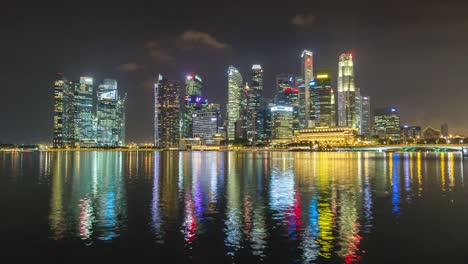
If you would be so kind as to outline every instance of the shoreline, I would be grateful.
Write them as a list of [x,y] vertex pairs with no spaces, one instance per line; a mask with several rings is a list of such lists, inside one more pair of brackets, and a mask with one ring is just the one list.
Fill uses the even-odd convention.
[[429,148],[423,148],[416,150],[401,149],[397,148],[388,150],[381,150],[380,147],[385,148],[381,146],[375,146],[374,149],[363,149],[355,148],[357,149],[348,148],[329,150],[317,150],[279,149],[281,148],[275,149],[205,149],[183,150],[178,150],[152,149],[148,148],[136,149],[101,149],[97,148],[81,149],[46,149],[40,150],[18,149],[0,149],[0,152],[11,153],[23,153],[46,152],[249,152],[253,153],[262,152],[304,152],[308,153],[341,152],[369,152],[398,153],[421,152],[431,152],[435,153],[446,152],[463,152],[461,148],[466,148],[466,146],[455,146],[461,149],[448,149],[441,145],[440,150],[432,150]]

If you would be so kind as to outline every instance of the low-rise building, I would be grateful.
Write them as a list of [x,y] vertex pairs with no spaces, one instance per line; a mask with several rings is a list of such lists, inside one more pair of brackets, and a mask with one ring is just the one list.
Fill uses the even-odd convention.
[[352,145],[356,143],[356,138],[358,134],[358,129],[349,127],[317,127],[315,128],[300,129],[294,132],[294,142],[299,143],[308,143],[317,144],[321,146],[341,146]]

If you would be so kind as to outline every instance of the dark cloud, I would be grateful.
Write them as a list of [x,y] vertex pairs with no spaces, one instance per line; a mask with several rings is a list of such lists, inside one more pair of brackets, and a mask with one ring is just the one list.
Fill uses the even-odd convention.
[[134,62],[129,62],[131,63],[127,63],[119,65],[117,68],[119,71],[128,72],[134,72],[139,70],[140,69],[144,68],[143,66],[138,64]]
[[230,45],[226,43],[224,43],[218,40],[214,37],[208,33],[204,32],[188,30],[182,33],[179,38],[183,48],[188,49],[192,49],[192,48],[201,46],[216,49],[225,49],[230,47]]
[[310,14],[299,14],[291,18],[291,24],[292,24],[299,27],[305,27],[313,25],[316,19],[314,15]]
[[153,41],[150,41],[145,43],[145,47],[148,51],[151,57],[152,57],[158,62],[164,63],[173,62],[174,58],[174,57],[169,54],[169,52],[162,48],[157,42]]

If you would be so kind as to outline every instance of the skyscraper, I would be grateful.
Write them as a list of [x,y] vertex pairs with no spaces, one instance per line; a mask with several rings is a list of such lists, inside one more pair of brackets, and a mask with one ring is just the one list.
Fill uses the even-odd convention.
[[360,121],[359,134],[368,137],[372,136],[371,135],[371,122],[370,101],[370,97],[368,96],[360,96],[360,112],[359,110],[360,116]]
[[271,140],[278,140],[291,141],[293,134],[293,108],[289,106],[274,106],[270,108],[271,114]]
[[311,117],[313,127],[336,126],[335,117],[335,101],[333,87],[332,89],[330,74],[326,72],[322,72],[317,74],[315,80],[310,83],[310,91],[311,111],[310,115]]
[[74,145],[74,124],[73,115],[74,109],[73,104],[74,94],[72,88],[69,81],[64,77],[63,73],[57,73],[55,82],[54,83],[54,121],[53,144],[55,148],[70,147]]
[[215,136],[219,131],[220,119],[221,118],[220,113],[220,104],[208,103],[210,104],[203,104],[201,108],[195,112],[192,119],[193,135],[194,138],[200,138],[206,141],[212,141]]
[[385,108],[379,108],[374,111],[374,135],[377,135],[381,139],[396,141],[399,141],[401,137],[400,129],[400,118],[398,114],[398,109],[394,107],[389,107]]
[[74,93],[74,106],[75,110],[74,115],[75,135],[75,139],[79,142],[80,146],[88,146],[92,145],[96,143],[96,131],[93,126],[93,94],[94,90],[93,85],[93,78],[87,77],[80,77],[80,83],[74,85],[75,90]]
[[201,96],[202,94],[202,79],[197,75],[188,75],[186,80],[185,87],[185,93],[186,95],[197,96]]
[[103,83],[98,86],[97,100],[98,98],[97,107],[97,142],[98,146],[105,146],[109,147],[124,146],[125,121],[125,99],[121,100],[118,93],[117,85],[117,81],[112,79],[104,79]]
[[263,141],[267,141],[267,140],[271,139],[271,126],[272,128],[271,119],[271,107],[275,106],[271,99],[262,98],[261,101],[261,109],[263,120],[263,129],[262,133],[259,138]]
[[167,80],[163,75],[159,74],[158,81],[154,86],[155,111],[154,126],[154,144],[156,147],[169,148],[177,148],[179,143],[180,129],[180,101],[179,97],[181,84],[177,81]]
[[299,97],[299,92],[300,88],[296,87],[289,87],[284,89],[284,102],[283,104],[279,104],[277,105],[282,105],[289,106],[293,107],[293,129],[299,129],[302,127],[300,121],[300,111],[304,111],[304,107],[300,104]]
[[300,90],[300,99],[304,104],[304,115],[302,119],[303,126],[308,127],[312,125],[310,118],[310,82],[314,80],[313,61],[313,54],[311,51],[303,50],[301,57],[302,67],[301,67],[304,84],[304,90]]
[[441,126],[441,133],[443,137],[448,137],[449,135],[449,130],[448,125],[447,123],[443,123]]
[[243,81],[242,76],[238,70],[234,66],[229,66],[228,71],[228,94],[227,115],[226,113],[227,121],[227,138],[230,142],[235,139],[236,123],[240,118],[242,98],[244,96],[243,91]]
[[285,104],[285,92],[284,94],[285,89],[290,88],[294,86],[294,76],[295,75],[286,73],[276,74],[276,89],[275,104]]
[[125,146],[126,140],[126,92],[123,98],[119,98],[117,106],[117,110],[118,122],[117,126],[120,127],[120,133],[119,137],[118,146]]
[[342,53],[339,58],[338,85],[338,126],[346,126],[354,128],[359,128],[359,110],[358,99],[359,93],[355,86],[354,79],[354,74],[353,57],[351,53]]
[[251,83],[247,90],[247,138],[256,141],[258,137],[258,135],[262,133],[263,125],[263,118],[261,114],[260,107],[260,101],[263,89],[263,70],[261,65],[254,64],[252,67]]
[[205,102],[202,99],[202,79],[197,75],[189,75],[186,77],[185,88],[185,93],[184,106],[182,118],[181,137],[184,138],[192,138],[193,136],[192,122],[192,118],[195,113],[200,106]]

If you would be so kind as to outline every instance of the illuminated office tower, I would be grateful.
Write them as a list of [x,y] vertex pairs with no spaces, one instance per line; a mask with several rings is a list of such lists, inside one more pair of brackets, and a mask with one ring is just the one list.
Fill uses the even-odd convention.
[[285,95],[284,91],[288,88],[290,88],[294,86],[294,75],[286,73],[276,74],[276,92],[275,103],[280,105],[285,104]]
[[154,144],[156,147],[169,148],[177,148],[179,143],[180,129],[180,90],[181,84],[177,81],[167,80],[163,75],[159,74],[158,81],[154,86],[154,102],[155,106],[154,123]]
[[220,118],[219,113],[219,104],[208,104],[201,109],[195,112],[192,118],[193,136],[195,138],[200,138],[206,140],[211,140],[218,133],[219,119]]
[[53,146],[56,148],[70,147],[74,145],[74,123],[73,114],[74,110],[73,103],[74,95],[72,87],[69,81],[64,77],[63,73],[57,73],[55,82],[54,83],[54,121],[53,142]]
[[242,76],[238,70],[234,66],[229,66],[228,71],[228,97],[227,112],[226,116],[227,120],[227,130],[226,128],[227,135],[226,139],[230,141],[235,140],[236,123],[240,119],[241,107],[244,95],[243,92],[243,81]]
[[181,138],[193,138],[192,118],[199,107],[206,102],[202,98],[202,79],[197,75],[189,75],[186,77],[185,88],[184,108],[181,121]]
[[355,128],[359,128],[359,90],[355,87],[354,78],[354,73],[353,58],[351,53],[342,53],[339,58],[338,85],[338,126],[345,126]]
[[123,100],[119,96],[117,86],[117,81],[112,79],[104,79],[103,83],[98,86],[97,99],[98,99],[97,106],[97,140],[98,146],[112,147],[123,146],[125,141],[124,139],[125,133],[125,96]]
[[74,110],[75,139],[79,142],[80,146],[91,146],[96,144],[96,131],[93,125],[93,78],[87,77],[80,77],[80,82],[74,84],[74,104],[75,112]]
[[359,131],[360,135],[363,135],[369,138],[371,135],[371,123],[370,102],[370,97],[368,96],[360,96],[359,105],[360,109],[359,114],[360,112],[360,124]]
[[301,57],[302,67],[301,67],[304,86],[303,90],[300,90],[300,97],[304,104],[304,115],[302,119],[303,126],[308,127],[312,125],[310,117],[310,82],[314,80],[313,61],[313,54],[311,51],[303,50]]
[[400,118],[398,114],[398,109],[394,107],[390,107],[384,108],[375,109],[374,114],[374,135],[377,135],[380,139],[396,141],[399,141],[401,136]]
[[277,106],[278,105],[290,106],[293,107],[293,129],[298,129],[301,127],[300,124],[300,111],[304,111],[303,105],[300,104],[300,96],[299,98],[300,93],[299,92],[300,88],[296,87],[287,87],[283,90],[282,95],[283,93],[283,99],[284,99],[282,103],[278,102]]
[[118,115],[117,111],[118,97],[117,84],[116,80],[109,79],[105,79],[102,84],[98,85],[97,98],[97,140],[98,146],[117,146],[118,138],[120,133],[120,129],[118,126]]
[[274,106],[270,108],[271,114],[271,140],[283,140],[288,141],[292,139],[293,133],[293,108],[289,106]]
[[126,95],[125,93],[124,97],[119,99],[118,102],[117,108],[118,120],[118,127],[120,127],[120,136],[118,142],[118,146],[125,146],[126,140]]
[[262,141],[267,141],[272,138],[271,137],[271,126],[272,128],[271,119],[271,107],[275,106],[275,105],[271,99],[262,98],[261,101],[261,109],[263,120],[263,130],[259,137]]
[[335,119],[335,101],[333,87],[332,89],[330,74],[326,72],[322,72],[317,74],[315,80],[311,82],[310,90],[311,112],[310,114],[312,122],[312,126],[317,127],[323,127],[327,126],[329,127],[336,126]]
[[262,133],[263,125],[263,118],[260,111],[260,99],[262,94],[263,88],[263,71],[260,65],[256,65],[258,64],[252,66],[251,82],[246,91],[247,93],[247,114],[246,118],[247,132],[247,138],[253,141],[257,140],[259,135]]
[[218,119],[217,121],[218,127],[217,129],[219,133],[224,130],[224,126],[223,128],[224,122],[222,114],[221,105],[217,103],[209,103],[206,110],[216,112]]
[[238,139],[247,140],[248,122],[250,119],[250,114],[248,104],[248,92],[250,88],[248,82],[247,82],[244,87],[240,101],[240,109],[239,120],[236,121],[235,128],[235,139],[238,140]]
[[297,111],[297,116],[298,120],[299,128],[306,128],[307,126],[306,117],[305,113],[306,109],[305,104],[306,106],[304,94],[305,92],[305,86],[304,77],[302,76],[296,76],[295,81],[295,86],[296,86],[298,90],[297,99],[298,104]]

